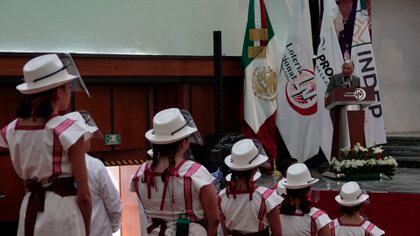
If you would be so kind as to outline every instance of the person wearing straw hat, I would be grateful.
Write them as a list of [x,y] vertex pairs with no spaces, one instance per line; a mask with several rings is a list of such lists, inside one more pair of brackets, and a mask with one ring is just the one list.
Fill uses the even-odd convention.
[[356,182],[349,182],[344,184],[341,188],[340,193],[334,198],[340,206],[340,210],[342,214],[339,218],[334,219],[330,224],[331,231],[331,235],[344,236],[377,236],[384,235],[385,232],[369,221],[364,218],[360,213],[360,209],[365,204],[369,197],[360,187]]
[[27,62],[23,68],[25,83],[18,85],[17,89],[22,94],[16,113],[17,118],[1,129],[0,146],[9,149],[11,160],[17,175],[25,181],[26,194],[21,205],[18,230],[18,235],[59,235],[63,236],[72,235],[88,235],[90,227],[91,207],[91,199],[84,156],[84,135],[89,131],[79,123],[59,115],[64,111],[68,110],[71,95],[70,82],[78,78],[78,76],[69,74],[66,67],[55,53],[37,57]]
[[275,190],[261,186],[257,186],[255,182],[262,174],[258,171],[258,167],[269,159],[267,156],[262,154],[262,147],[258,149],[252,139],[245,139],[237,142],[232,146],[231,154],[225,158],[225,164],[231,169],[231,173],[226,176],[227,186],[219,194],[219,203],[221,223],[225,235],[269,235],[271,230],[271,235],[281,235],[281,227],[278,207],[282,200],[277,194]]
[[218,212],[215,186],[213,184],[214,177],[209,173],[205,167],[193,161],[182,158],[189,147],[189,139],[198,129],[190,124],[191,119],[185,119],[178,108],[170,108],[159,112],[153,117],[153,128],[145,133],[146,139],[152,143],[153,155],[152,160],[143,163],[136,172],[130,184],[130,191],[136,192],[143,206],[149,222],[147,230],[149,235],[215,235],[218,224]]
[[315,235],[326,236],[330,235],[330,231],[329,224],[331,220],[325,212],[313,206],[308,197],[311,186],[317,183],[318,179],[312,177],[306,165],[302,163],[298,163],[291,165],[287,170],[286,177],[279,182],[286,188],[286,195],[283,195],[284,199],[280,206],[280,218],[283,226],[282,231],[282,236],[309,236]]
[[101,138],[103,137],[90,114],[86,111],[78,111],[69,113],[63,116],[81,123],[81,125],[85,125],[89,133],[85,137],[85,156],[88,173],[89,186],[92,198],[92,211],[90,231],[90,236],[110,236],[120,229],[121,222],[122,206],[119,193],[112,181],[104,164],[98,159],[86,154],[90,151],[91,145],[90,138]]

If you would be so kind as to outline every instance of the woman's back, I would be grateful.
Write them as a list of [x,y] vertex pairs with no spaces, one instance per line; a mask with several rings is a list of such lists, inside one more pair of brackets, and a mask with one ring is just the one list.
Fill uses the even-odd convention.
[[0,139],[0,145],[9,149],[12,162],[17,173],[23,180],[34,180],[43,184],[50,182],[58,177],[66,177],[73,176],[71,165],[67,152],[70,146],[80,138],[86,131],[77,123],[73,120],[67,119],[61,116],[55,116],[44,124],[35,126],[22,125],[20,119],[16,119],[2,129],[2,136]]
[[[203,207],[200,200],[200,189],[204,186],[211,184],[214,178],[207,170],[204,166],[192,161],[182,160],[174,169],[173,173],[168,178],[167,187],[162,180],[161,174],[151,172],[151,161],[142,164],[131,182],[130,190],[137,192],[144,208],[146,214],[148,218],[158,218],[167,221],[176,221],[180,216],[186,212],[186,207],[190,205],[197,222],[205,218]],[[161,201],[164,194],[164,202]]]
[[364,220],[359,224],[348,224],[341,222],[339,218],[336,219],[330,223],[331,233],[332,231],[332,236],[336,235],[339,236],[377,236],[384,235],[384,231],[383,231],[375,225],[369,221],[365,220]]
[[269,226],[269,222],[267,218],[267,214],[281,203],[282,198],[278,196],[274,190],[264,187],[257,187],[252,194],[252,200],[250,200],[248,191],[240,192],[236,193],[236,198],[231,194],[227,194],[227,189],[223,189],[219,194],[219,204],[223,215],[225,219],[225,224],[228,229],[232,231],[237,231],[243,233],[255,233],[263,230]]
[[317,235],[318,230],[329,224],[331,220],[325,212],[317,208],[312,207],[309,213],[305,214],[298,210],[296,210],[295,214],[291,215],[280,214],[280,219],[283,225],[282,230],[282,236],[302,236]]

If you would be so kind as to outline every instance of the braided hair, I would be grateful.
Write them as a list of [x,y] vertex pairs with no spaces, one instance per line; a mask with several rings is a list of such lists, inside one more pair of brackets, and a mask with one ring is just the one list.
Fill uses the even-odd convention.
[[253,177],[256,169],[254,167],[254,169],[243,171],[238,171],[232,170],[231,173],[231,178],[230,182],[227,183],[227,196],[229,197],[230,192],[232,194],[235,199],[236,197],[237,189],[237,184],[240,179],[243,179],[245,182],[249,196],[249,200],[251,201],[254,190],[254,184]]
[[167,157],[168,159],[169,165],[164,171],[161,175],[163,183],[165,179],[168,174],[168,173],[171,168],[175,168],[176,163],[175,158],[177,152],[179,148],[179,146],[183,140],[180,140],[173,143],[167,144],[153,144],[152,146],[153,152],[151,168],[154,170],[159,162],[160,161],[160,157]]
[[280,210],[281,214],[290,215],[294,215],[296,210],[297,210],[295,205],[293,201],[293,199],[300,199],[301,201],[299,208],[299,210],[300,210],[305,214],[309,213],[312,205],[308,198],[309,190],[310,192],[310,187],[305,187],[307,188],[297,189],[286,189],[286,195],[283,194],[284,199],[281,204],[280,206]]

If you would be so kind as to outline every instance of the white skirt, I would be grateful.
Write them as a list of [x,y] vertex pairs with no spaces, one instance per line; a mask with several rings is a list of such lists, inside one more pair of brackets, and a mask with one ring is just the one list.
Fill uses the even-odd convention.
[[[85,228],[82,215],[76,200],[76,196],[70,196],[62,197],[48,190],[45,195],[45,201],[44,212],[38,212],[34,232],[34,236],[53,236],[57,235],[62,236],[85,236]],[[24,198],[21,205],[19,223],[18,232],[17,236],[23,236],[24,234],[25,217],[27,205],[30,193],[27,193]]]

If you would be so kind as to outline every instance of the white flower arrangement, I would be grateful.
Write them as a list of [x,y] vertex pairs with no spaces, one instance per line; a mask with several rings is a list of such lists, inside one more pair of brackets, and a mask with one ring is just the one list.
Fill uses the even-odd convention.
[[341,153],[341,157],[338,158],[334,157],[330,164],[330,169],[334,172],[338,174],[343,174],[346,176],[356,175],[373,174],[378,174],[382,173],[390,177],[394,175],[395,169],[398,165],[397,161],[390,156],[383,156],[383,149],[380,147],[365,148],[358,143],[352,148],[344,148],[340,149]]

